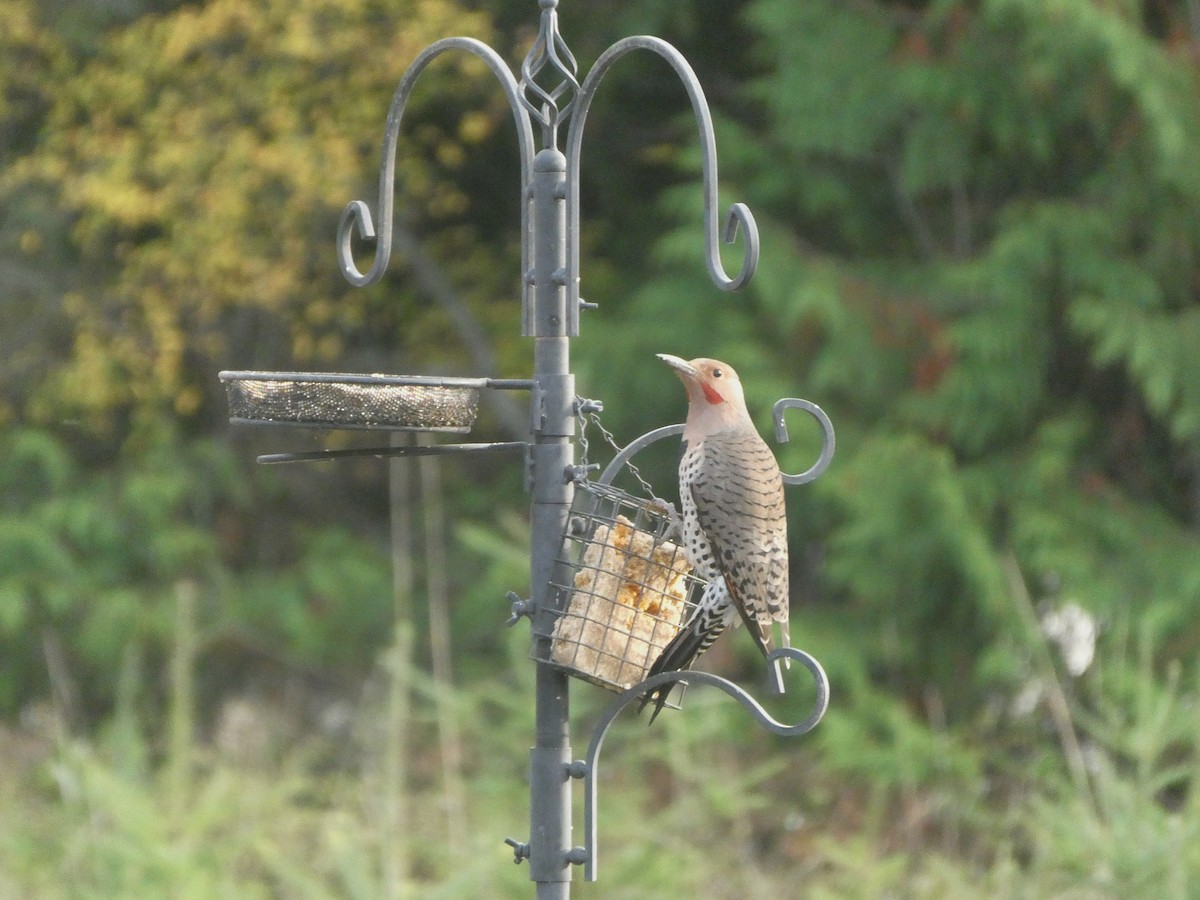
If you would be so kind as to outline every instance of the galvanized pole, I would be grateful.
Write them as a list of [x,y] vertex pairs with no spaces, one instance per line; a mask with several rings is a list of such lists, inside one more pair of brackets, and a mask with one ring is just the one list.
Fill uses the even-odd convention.
[[[535,341],[532,416],[531,598],[538,616],[546,616],[553,601],[549,585],[557,579],[555,570],[573,493],[569,472],[573,462],[575,384],[569,370],[569,338],[566,325],[566,159],[560,151],[549,145],[535,156],[530,190],[533,268],[526,276],[531,283],[532,333]],[[570,893],[571,804],[568,675],[559,668],[538,664],[536,676],[536,734],[531,756],[531,797],[529,854],[530,876],[537,885],[537,900],[566,900]],[[549,642],[550,627],[535,628],[534,642]],[[549,646],[535,646],[535,657],[549,659]]]
[[[554,598],[551,583],[562,583],[559,554],[573,496],[575,389],[570,367],[569,340],[577,331],[577,317],[568,314],[567,203],[570,195],[566,157],[557,147],[558,124],[565,109],[559,107],[559,97],[578,89],[573,75],[575,63],[557,31],[556,0],[538,0],[542,11],[539,34],[521,69],[522,104],[541,129],[542,148],[534,157],[525,204],[529,268],[525,275],[524,332],[535,339],[530,458],[531,522],[531,602],[534,612],[534,658],[549,660]],[[562,669],[538,663],[536,674],[535,705],[535,741],[530,760],[530,836],[528,845],[518,850],[528,858],[538,900],[568,900],[571,880],[571,803],[568,675]],[[549,89],[539,86],[535,76],[544,71],[563,80]]]

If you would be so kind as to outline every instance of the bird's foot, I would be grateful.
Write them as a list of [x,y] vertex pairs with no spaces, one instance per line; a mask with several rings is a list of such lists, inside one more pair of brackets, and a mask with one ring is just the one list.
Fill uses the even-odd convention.
[[682,519],[674,504],[660,497],[652,497],[649,508],[660,513],[670,522],[668,528],[664,536],[670,540],[677,540],[682,534]]

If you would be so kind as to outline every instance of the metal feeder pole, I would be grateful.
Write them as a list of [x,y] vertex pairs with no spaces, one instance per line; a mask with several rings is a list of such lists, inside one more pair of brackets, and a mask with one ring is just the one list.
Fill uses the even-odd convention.
[[[599,84],[616,61],[633,52],[651,52],[672,69],[688,96],[699,131],[704,200],[704,250],[710,278],[719,290],[736,291],[750,281],[757,264],[760,242],[752,213],[743,203],[731,204],[722,223],[717,212],[716,150],[711,116],[698,78],[676,48],[653,36],[633,36],[617,41],[602,53],[581,83],[576,77],[577,65],[558,30],[557,0],[540,0],[540,30],[517,76],[492,48],[470,37],[448,37],[427,46],[408,67],[394,94],[386,121],[379,181],[378,230],[370,207],[359,199],[347,204],[339,223],[337,247],[343,277],[358,287],[377,283],[386,271],[392,247],[396,149],[406,103],[420,74],[436,58],[451,51],[473,55],[495,75],[512,111],[519,146],[521,191],[522,334],[535,340],[532,379],[462,378],[319,373],[221,372],[229,397],[231,421],[311,427],[466,433],[474,421],[479,390],[530,390],[530,442],[413,445],[267,454],[259,463],[286,463],[359,456],[414,456],[524,450],[527,489],[531,496],[530,600],[512,594],[511,626],[525,616],[533,618],[532,657],[536,660],[535,741],[530,753],[530,837],[527,843],[507,838],[517,863],[528,860],[538,900],[569,900],[572,866],[583,865],[586,880],[596,880],[597,767],[605,734],[619,713],[653,689],[687,681],[717,687],[741,704],[763,728],[780,736],[799,736],[816,727],[829,703],[828,681],[817,659],[796,648],[779,648],[767,658],[774,693],[784,692],[779,662],[796,660],[813,676],[816,696],[809,717],[794,725],[777,722],[744,689],[706,672],[677,671],[654,674],[629,687],[621,679],[596,682],[623,691],[595,725],[585,758],[573,760],[569,732],[568,665],[579,676],[595,681],[600,672],[572,665],[554,656],[555,629],[575,607],[561,592],[573,582],[568,524],[577,482],[593,498],[640,449],[662,438],[680,434],[683,425],[665,426],[640,437],[619,452],[594,485],[586,477],[591,466],[574,464],[574,439],[578,417],[601,410],[601,403],[576,397],[568,341],[579,333],[580,309],[592,307],[579,297],[579,174],[583,125]],[[789,485],[806,484],[827,468],[835,448],[832,424],[821,409],[807,400],[784,398],[773,409],[777,442],[788,441],[784,411],[799,408],[816,418],[825,436],[820,458],[808,471],[781,477]],[[572,782],[584,780],[584,844],[572,845]],[[743,253],[740,269],[731,277],[721,263],[719,243],[741,240]],[[354,259],[354,237],[375,247],[369,271],[361,272]],[[558,147],[559,128],[567,124],[565,150]],[[541,129],[540,149],[535,148],[534,125]]]
[[[573,760],[570,744],[568,672],[549,662],[557,596],[552,585],[569,583],[569,567],[560,554],[579,470],[574,461],[575,424],[579,413],[597,410],[600,404],[577,399],[570,367],[569,340],[579,332],[579,309],[589,307],[579,296],[579,168],[583,125],[600,80],[616,61],[634,51],[652,52],[674,70],[690,100],[699,131],[703,177],[705,254],[710,277],[720,290],[737,290],[749,281],[757,264],[759,244],[753,216],[744,204],[734,203],[721,223],[718,218],[715,138],[707,103],[691,66],[673,46],[653,36],[623,38],[603,52],[582,83],[576,78],[577,64],[558,31],[557,0],[540,0],[540,30],[517,78],[491,47],[469,37],[450,37],[431,44],[414,60],[400,82],[387,117],[380,174],[378,234],[370,208],[362,201],[352,201],[343,213],[338,232],[338,254],[343,275],[357,287],[376,283],[386,270],[391,250],[396,148],[401,119],[415,81],[432,60],[448,51],[465,52],[481,60],[498,80],[511,107],[520,147],[522,200],[522,333],[534,339],[534,378],[525,382],[485,380],[481,387],[531,389],[531,441],[527,446],[526,480],[531,499],[531,596],[527,602],[514,595],[511,625],[523,616],[533,617],[533,657],[537,660],[535,741],[530,756],[530,837],[527,844],[508,838],[517,862],[528,860],[538,900],[569,900],[572,866],[585,864],[588,879],[595,878],[595,769],[603,735],[615,715],[650,684],[644,681],[620,698],[594,734],[586,760]],[[584,846],[572,846],[572,779],[586,779],[588,815]],[[723,269],[718,244],[743,242],[742,266],[732,278]],[[353,236],[375,245],[371,268],[363,274],[354,263]],[[465,452],[511,449],[520,444],[426,446],[420,452]],[[722,688],[740,700],[765,726],[777,726],[742,692],[730,685]],[[799,728],[807,730],[821,717],[828,694],[820,683],[817,712]],[[278,462],[308,460],[314,454],[280,454],[261,461]],[[564,153],[558,147],[559,127],[568,122]],[[689,673],[657,675],[659,682],[683,680]],[[413,448],[394,448],[387,455],[413,455]],[[799,734],[797,727],[781,726],[777,733]],[[820,666],[795,655],[816,674]],[[541,129],[540,147],[534,145],[534,126]],[[695,680],[726,683],[706,675]],[[826,448],[832,453],[832,431]]]
[[[534,160],[531,196],[534,265],[530,274],[534,349],[534,385],[532,398],[531,519],[531,600],[538,613],[549,606],[549,586],[554,579],[559,546],[574,493],[570,474],[574,459],[574,381],[569,369],[569,338],[566,331],[566,159],[560,151],[550,145],[539,151]],[[528,853],[531,879],[536,882],[538,899],[569,898],[571,822],[571,802],[568,674],[548,665],[536,666],[536,732],[531,757],[530,835]],[[550,638],[535,636],[534,641],[549,642]]]
[[[532,379],[454,378],[436,376],[227,371],[219,373],[228,393],[232,421],[310,427],[465,433],[473,426],[479,390],[530,390],[529,442],[414,445],[266,454],[258,462],[286,463],[359,456],[414,456],[523,450],[531,505],[530,599],[511,593],[511,625],[527,616],[533,620],[532,657],[536,660],[535,741],[530,753],[530,837],[527,843],[507,837],[517,863],[528,860],[538,900],[569,900],[572,866],[583,865],[586,880],[597,878],[597,772],[603,739],[616,716],[651,690],[689,682],[717,687],[741,704],[761,727],[780,736],[804,735],[822,719],[829,700],[828,680],[818,660],[798,648],[782,647],[767,657],[773,693],[784,692],[779,662],[796,660],[814,677],[815,699],[809,716],[795,725],[778,722],[743,689],[716,675],[688,670],[653,673],[632,686],[555,656],[556,643],[570,645],[562,626],[575,612],[573,541],[585,533],[568,529],[577,484],[590,503],[602,495],[614,500],[610,482],[623,465],[636,472],[630,458],[652,442],[681,433],[682,424],[658,428],[622,448],[594,484],[574,458],[576,421],[603,408],[599,402],[576,397],[568,341],[579,333],[580,309],[592,307],[579,296],[579,174],[583,126],[600,81],[616,61],[633,52],[652,52],[674,71],[688,96],[699,131],[704,200],[704,248],[709,275],[719,290],[734,291],[748,283],[757,265],[760,242],[752,213],[743,203],[732,204],[721,223],[718,213],[715,137],[707,103],[694,71],[675,47],[653,36],[633,36],[617,41],[602,53],[581,83],[576,77],[577,65],[558,30],[556,0],[542,0],[539,33],[521,67],[519,79],[493,49],[470,37],[448,37],[427,46],[408,67],[394,94],[386,121],[379,181],[378,232],[370,206],[358,199],[348,204],[339,222],[337,244],[341,272],[357,287],[377,283],[386,271],[392,247],[396,149],[406,103],[420,74],[436,58],[451,51],[473,55],[495,75],[512,111],[519,146],[521,191],[522,334],[535,340]],[[568,672],[622,692],[593,729],[585,758],[573,759],[570,745]],[[816,418],[825,436],[818,462],[800,475],[782,474],[786,485],[806,484],[826,469],[835,450],[832,423],[820,408],[807,400],[784,398],[773,409],[777,442],[788,441],[784,411],[799,408]],[[572,789],[572,779],[584,780],[583,845],[572,845]],[[718,244],[741,239],[743,254],[740,269],[731,277],[722,266]],[[375,247],[369,271],[361,272],[354,259],[354,237]],[[616,510],[646,509],[633,498],[611,504],[609,526],[621,520]],[[567,122],[565,149],[558,148],[559,128]],[[534,126],[541,128],[540,149],[535,147]],[[590,601],[612,602],[596,591]],[[643,560],[658,566],[651,549]],[[653,528],[642,535],[664,536]]]

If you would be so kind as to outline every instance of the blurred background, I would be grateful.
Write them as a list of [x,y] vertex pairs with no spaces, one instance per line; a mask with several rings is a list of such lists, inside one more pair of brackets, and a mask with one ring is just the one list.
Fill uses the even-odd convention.
[[[562,0],[562,31],[584,70],[616,38],[650,32],[677,44],[694,66],[715,114],[724,202],[747,201],[763,234],[762,265],[747,291],[722,295],[703,269],[697,134],[682,87],[657,57],[627,57],[606,78],[588,120],[583,155],[583,296],[596,303],[572,349],[579,393],[605,401],[602,421],[620,443],[684,416],[683,390],[653,353],[718,356],[737,367],[764,435],[775,398],[800,395],[823,405],[838,429],[838,456],[819,482],[789,490],[793,636],[829,670],[833,702],[822,726],[803,740],[768,740],[736,704],[698,688],[650,728],[630,716],[609,733],[600,788],[601,883],[574,887],[581,897],[1190,897],[1200,879],[1200,83],[1200,3],[1195,0]],[[519,333],[519,191],[512,117],[491,76],[466,58],[445,57],[420,79],[398,151],[397,257],[380,285],[353,290],[337,271],[333,234],[346,202],[374,198],[386,106],[405,68],[428,42],[456,33],[481,38],[518,67],[537,29],[534,0],[0,0],[0,898],[530,897],[534,889],[502,838],[528,838],[527,753],[533,737],[528,628],[505,629],[509,589],[528,597],[527,498],[520,465],[507,457],[255,466],[257,452],[361,446],[364,436],[228,425],[220,368],[527,377],[533,351]],[[703,665],[763,693],[755,649],[740,631],[715,647]],[[486,406],[472,440],[512,440],[524,426],[521,407]],[[577,755],[610,694],[577,682],[572,705]],[[818,431],[800,414],[778,456],[787,472],[808,467]],[[666,447],[642,467],[659,492],[674,497],[673,451]],[[810,701],[801,685],[770,709],[799,719]],[[589,428],[590,459],[606,461],[605,441]]]

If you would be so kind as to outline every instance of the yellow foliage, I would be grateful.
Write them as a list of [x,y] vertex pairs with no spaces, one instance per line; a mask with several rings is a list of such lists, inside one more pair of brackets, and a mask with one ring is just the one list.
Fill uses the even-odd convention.
[[[380,140],[391,95],[409,63],[428,43],[453,33],[490,38],[488,19],[449,0],[348,4],[338,0],[216,0],[136,21],[109,34],[99,54],[57,89],[41,148],[14,168],[8,177],[57,185],[61,204],[73,214],[73,239],[95,277],[62,304],[77,333],[68,366],[55,381],[57,403],[95,412],[130,402],[151,404],[183,417],[197,411],[216,369],[268,362],[283,366],[317,360],[336,368],[350,330],[373,320],[362,305],[387,303],[387,319],[395,317],[396,298],[355,292],[340,277],[333,249],[339,211],[352,199],[365,198],[373,205]],[[408,109],[421,139],[402,142],[397,165],[403,200],[419,217],[462,215],[472,201],[432,171],[461,167],[471,148],[508,121],[496,111],[502,99],[456,124],[440,121],[446,98],[473,97],[463,82],[467,61],[461,55],[429,67]],[[251,359],[226,359],[240,322],[252,323],[265,344],[255,343]],[[29,2],[0,5],[0,30],[33,28]],[[21,244],[36,249],[36,234]],[[0,80],[11,75],[0,60]]]

